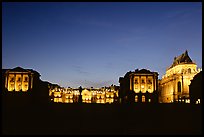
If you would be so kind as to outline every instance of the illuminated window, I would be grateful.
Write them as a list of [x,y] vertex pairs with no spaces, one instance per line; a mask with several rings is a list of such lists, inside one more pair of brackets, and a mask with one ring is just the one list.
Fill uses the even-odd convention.
[[135,102],[138,102],[138,96],[136,94],[135,98]]
[[152,81],[150,80],[148,80],[148,84],[152,84]]
[[28,80],[28,77],[25,77],[25,82],[29,81]]
[[17,82],[20,82],[21,80],[21,78],[18,78]]
[[14,77],[12,77],[10,81],[10,82],[14,82]]
[[144,89],[144,85],[142,85],[141,88]]
[[135,88],[138,89],[138,86],[136,84]]
[[186,99],[185,102],[186,103],[190,103],[190,99]]
[[142,102],[145,102],[145,96],[143,94],[142,98]]
[[143,85],[145,83],[143,78],[142,81]]
[[58,102],[62,102],[62,98],[58,98]]
[[189,67],[188,71],[189,75],[191,73],[191,69]]
[[136,78],[135,83],[136,84],[138,84],[138,80]]
[[199,98],[196,102],[196,104],[200,104],[200,100]]
[[54,102],[59,102],[59,99],[58,98],[54,98]]

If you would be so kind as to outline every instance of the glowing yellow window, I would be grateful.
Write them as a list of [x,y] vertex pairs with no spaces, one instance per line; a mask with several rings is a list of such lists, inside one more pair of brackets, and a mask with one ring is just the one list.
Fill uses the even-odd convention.
[[142,102],[145,102],[145,96],[143,94],[142,98]]
[[138,102],[138,96],[136,94],[135,98],[135,102]]

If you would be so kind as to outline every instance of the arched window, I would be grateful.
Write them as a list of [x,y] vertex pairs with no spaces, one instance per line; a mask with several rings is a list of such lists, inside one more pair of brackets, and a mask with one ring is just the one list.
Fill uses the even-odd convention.
[[181,92],[181,82],[179,80],[178,85],[178,92]]
[[142,102],[145,102],[145,96],[143,94],[142,98]]
[[135,102],[138,102],[138,96],[136,94],[135,98]]
[[188,71],[189,75],[191,73],[191,69],[189,67]]
[[18,82],[22,81],[21,80],[20,76],[17,81]]
[[135,79],[135,84],[138,84],[138,79]]

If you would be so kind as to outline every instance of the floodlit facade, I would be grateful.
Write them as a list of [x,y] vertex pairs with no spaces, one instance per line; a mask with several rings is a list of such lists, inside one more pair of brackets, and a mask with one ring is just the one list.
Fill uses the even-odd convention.
[[79,101],[80,95],[82,98],[82,103],[102,103],[100,104],[109,103],[113,103],[117,101],[118,96],[118,92],[117,88],[115,88],[112,84],[110,87],[94,88],[86,88],[82,89],[81,94],[79,90],[80,89],[64,88],[60,87],[56,87],[52,89],[50,89],[49,94],[50,97],[52,102],[61,103],[78,103]]
[[[136,70],[132,72],[130,71],[126,73],[124,77],[120,77],[119,80],[120,86],[112,85],[108,87],[94,88],[84,88],[80,87],[75,89],[68,87],[69,88],[60,87],[59,85],[40,80],[40,75],[38,72],[31,69],[25,69],[18,67],[11,69],[2,69],[2,75],[3,93],[12,94],[21,94],[20,91],[24,96],[27,92],[29,95],[31,90],[32,96],[36,102],[38,102],[45,99],[45,103],[48,100],[52,102],[61,103],[102,103],[100,104],[109,103],[120,103],[124,102],[147,103],[191,103],[192,99],[192,103],[201,104],[202,100],[201,93],[196,90],[198,88],[197,84],[200,80],[195,80],[193,81],[198,81],[191,85],[191,82],[195,76],[202,70],[197,68],[196,62],[193,62],[189,56],[187,51],[177,57],[175,57],[173,62],[171,66],[167,68],[166,73],[161,80],[158,80],[158,73],[146,69]],[[191,87],[192,91],[189,91],[189,86]]]
[[5,87],[6,91],[13,92],[26,92],[32,90],[33,86],[34,76],[37,76],[39,79],[40,74],[37,72],[31,69],[24,69],[20,67],[17,67],[13,69],[3,69],[3,77],[4,89]]
[[142,103],[149,102],[158,102],[157,99],[158,80],[158,73],[156,72],[152,72],[148,70],[144,69],[138,70],[138,69],[133,72],[127,72],[124,77],[120,77],[119,81],[120,83],[120,96],[121,100],[128,100],[132,102],[138,102]]
[[174,60],[172,64],[168,69],[167,67],[166,73],[159,82],[160,90],[161,95],[160,93],[159,101],[162,103],[171,103],[175,102],[190,103],[189,90],[189,86],[191,82],[191,81],[196,74],[200,72],[200,69],[197,69],[197,67],[196,63],[193,62],[189,56],[187,50],[184,53],[179,56],[174,58]]

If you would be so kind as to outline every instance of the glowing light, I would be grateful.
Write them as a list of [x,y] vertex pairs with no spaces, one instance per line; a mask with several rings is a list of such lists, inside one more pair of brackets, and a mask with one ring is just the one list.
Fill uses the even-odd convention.
[[68,103],[69,102],[67,98],[64,102],[64,103]]
[[196,104],[200,104],[200,100],[199,98],[196,102]]
[[57,97],[59,95],[55,94],[54,93],[54,97]]
[[135,102],[138,102],[138,96],[135,96]]
[[145,102],[145,96],[142,96],[142,102]]
[[188,99],[187,98],[186,103],[190,103],[190,99]]

